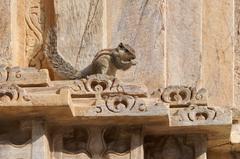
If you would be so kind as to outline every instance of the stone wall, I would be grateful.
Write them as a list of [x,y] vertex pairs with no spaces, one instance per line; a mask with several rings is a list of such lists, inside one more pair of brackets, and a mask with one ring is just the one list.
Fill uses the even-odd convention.
[[[0,158],[30,158],[37,159],[54,158],[58,159],[79,158],[152,158],[179,158],[214,159],[220,156],[225,159],[239,159],[240,128],[239,124],[240,114],[240,48],[239,34],[240,0],[234,0],[1,0],[0,5],[0,86]],[[98,51],[105,48],[115,48],[121,42],[128,43],[136,50],[137,64],[126,71],[118,71],[115,78],[121,82],[117,85],[113,79],[109,80],[104,77],[92,76],[87,79],[74,81],[68,80],[61,80],[60,76],[50,66],[44,53],[44,49],[48,33],[52,28],[56,28],[56,37],[57,49],[61,56],[75,68],[82,70],[88,66]],[[92,86],[96,82],[102,86],[100,95]],[[116,99],[123,104],[121,108],[115,107],[114,103]],[[105,103],[108,98],[113,106],[109,108]],[[102,94],[107,94],[107,99],[102,99]],[[136,105],[129,106],[133,100]],[[112,99],[111,94],[118,95]]]

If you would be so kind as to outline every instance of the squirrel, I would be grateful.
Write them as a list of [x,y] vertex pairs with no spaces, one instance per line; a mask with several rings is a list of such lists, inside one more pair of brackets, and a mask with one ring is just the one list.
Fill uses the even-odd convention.
[[48,60],[48,62],[54,71],[63,78],[66,79],[79,79],[84,78],[90,75],[97,74],[102,74],[110,76],[115,76],[117,70],[126,70],[130,68],[131,66],[136,65],[136,59],[135,50],[127,44],[120,43],[116,48],[110,49],[104,49],[98,52],[95,56],[90,65],[86,68],[82,70],[79,70],[75,68],[68,62],[64,60],[64,59],[58,51],[57,48],[57,40],[56,31],[53,29],[48,32],[44,47],[44,53],[46,56]]

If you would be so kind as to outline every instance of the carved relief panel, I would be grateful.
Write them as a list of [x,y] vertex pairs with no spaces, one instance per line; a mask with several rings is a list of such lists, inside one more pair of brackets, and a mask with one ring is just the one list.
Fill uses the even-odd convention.
[[25,11],[26,31],[26,40],[25,55],[27,59],[25,60],[27,61],[29,66],[31,67],[42,68],[43,64],[44,56],[42,52],[43,50],[43,43],[44,41],[43,36],[45,29],[45,16],[46,18],[44,7],[44,1],[42,0],[25,0],[26,6]]
[[[59,133],[53,135],[53,155],[55,158],[62,159],[78,158],[91,159],[89,158],[96,159],[135,159],[141,159],[132,152],[132,149],[141,149],[142,145],[141,144],[141,139],[142,141],[141,134],[137,140],[139,140],[139,146],[136,141],[134,141],[136,137],[134,137],[135,134],[132,128],[110,127],[109,128],[96,126],[89,126],[87,127],[73,127],[66,129]],[[144,154],[138,152],[139,156]],[[137,130],[137,133],[141,133],[141,131]]]

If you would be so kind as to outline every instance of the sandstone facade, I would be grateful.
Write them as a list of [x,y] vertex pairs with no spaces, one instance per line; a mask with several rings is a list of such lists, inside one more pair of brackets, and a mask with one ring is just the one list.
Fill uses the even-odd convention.
[[[104,0],[1,0],[0,5],[0,103],[0,159],[89,159],[194,159],[240,159],[240,43],[239,39],[240,9],[240,0]],[[81,70],[89,65],[97,52],[104,48],[114,48],[121,42],[127,43],[135,49],[136,53],[137,65],[125,71],[118,71],[115,77],[98,74],[91,75],[77,80],[62,79],[57,72],[53,69],[44,53],[48,34],[53,27],[56,31],[56,46],[63,59],[77,69]]]

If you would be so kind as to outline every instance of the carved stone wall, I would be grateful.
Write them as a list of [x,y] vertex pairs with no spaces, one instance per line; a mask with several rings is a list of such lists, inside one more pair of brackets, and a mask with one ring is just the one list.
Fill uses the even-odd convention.
[[[213,159],[217,158],[232,159],[240,158],[240,90],[239,15],[240,0],[96,0],[1,0],[0,5],[0,135],[0,158],[8,159],[17,158],[48,159],[52,158],[61,159],[79,158],[130,159],[167,159]],[[137,64],[126,71],[118,70],[115,78],[102,75],[92,75],[78,80],[62,80],[47,61],[47,57],[44,53],[49,31],[54,27],[56,31],[56,48],[61,57],[76,70],[82,70],[89,66],[97,52],[106,48],[116,48],[120,42],[129,44],[136,52]]]

